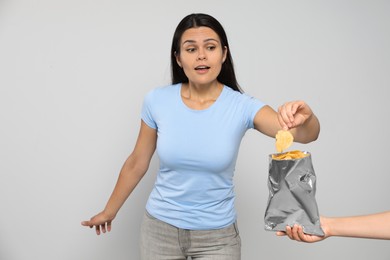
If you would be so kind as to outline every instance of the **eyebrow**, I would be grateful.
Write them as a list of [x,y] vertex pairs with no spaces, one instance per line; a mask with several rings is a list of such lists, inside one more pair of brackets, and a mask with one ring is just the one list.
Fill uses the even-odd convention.
[[[203,41],[203,42],[207,42],[214,41],[219,43],[219,41],[213,38],[208,38]],[[187,40],[183,42],[182,45],[186,44],[187,43],[193,44],[191,43],[196,43],[196,41],[194,40]]]

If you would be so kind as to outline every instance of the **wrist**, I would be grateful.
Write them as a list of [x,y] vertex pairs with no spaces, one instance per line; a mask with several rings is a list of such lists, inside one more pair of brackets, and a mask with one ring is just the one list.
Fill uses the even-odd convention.
[[102,213],[109,219],[112,220],[116,217],[116,212],[113,211],[108,208],[105,208]]
[[328,237],[335,236],[333,226],[334,228],[333,222],[334,222],[333,218],[323,217],[321,217],[321,226],[325,234],[326,239]]

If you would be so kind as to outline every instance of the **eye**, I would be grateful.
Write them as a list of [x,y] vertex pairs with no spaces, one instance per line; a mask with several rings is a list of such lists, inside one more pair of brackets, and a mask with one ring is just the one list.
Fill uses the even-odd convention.
[[206,47],[208,48],[207,49],[211,51],[217,48],[215,47],[217,46],[211,45]]
[[196,49],[194,47],[190,47],[185,50],[190,53],[195,52]]

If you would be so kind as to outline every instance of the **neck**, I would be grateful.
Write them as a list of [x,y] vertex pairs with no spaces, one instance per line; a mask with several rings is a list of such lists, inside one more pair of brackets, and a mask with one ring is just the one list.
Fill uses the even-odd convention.
[[182,94],[185,98],[189,99],[194,101],[203,102],[215,101],[219,96],[222,90],[223,86],[222,84],[217,81],[214,82],[210,84],[204,85],[189,83],[183,84],[184,90]]

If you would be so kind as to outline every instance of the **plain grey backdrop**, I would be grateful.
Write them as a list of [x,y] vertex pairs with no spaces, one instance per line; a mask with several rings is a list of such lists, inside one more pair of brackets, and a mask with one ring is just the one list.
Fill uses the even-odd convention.
[[[320,137],[316,142],[305,145],[294,144],[292,148],[311,151],[317,178],[317,201],[321,214],[332,216],[357,215],[389,210],[390,182],[389,158],[390,16],[390,0],[266,1],[243,0],[239,1],[215,0],[211,1],[51,0],[0,0],[0,260],[7,260],[74,260],[138,259],[138,245],[139,229],[145,203],[154,181],[159,159],[154,157],[149,171],[118,214],[111,233],[98,237],[93,230],[81,226],[80,222],[102,210],[113,188],[122,164],[132,150],[138,134],[141,105],[144,96],[150,89],[170,83],[169,53],[172,35],[177,24],[185,15],[195,12],[210,13],[222,23],[228,35],[239,81],[245,91],[275,108],[288,100],[304,99],[319,117],[322,129]],[[274,141],[252,130],[243,139],[237,164],[235,179],[243,259],[321,259],[390,260],[390,241],[334,238],[315,244],[299,243],[263,230],[263,218],[268,197],[267,179],[269,154],[275,152]]]

